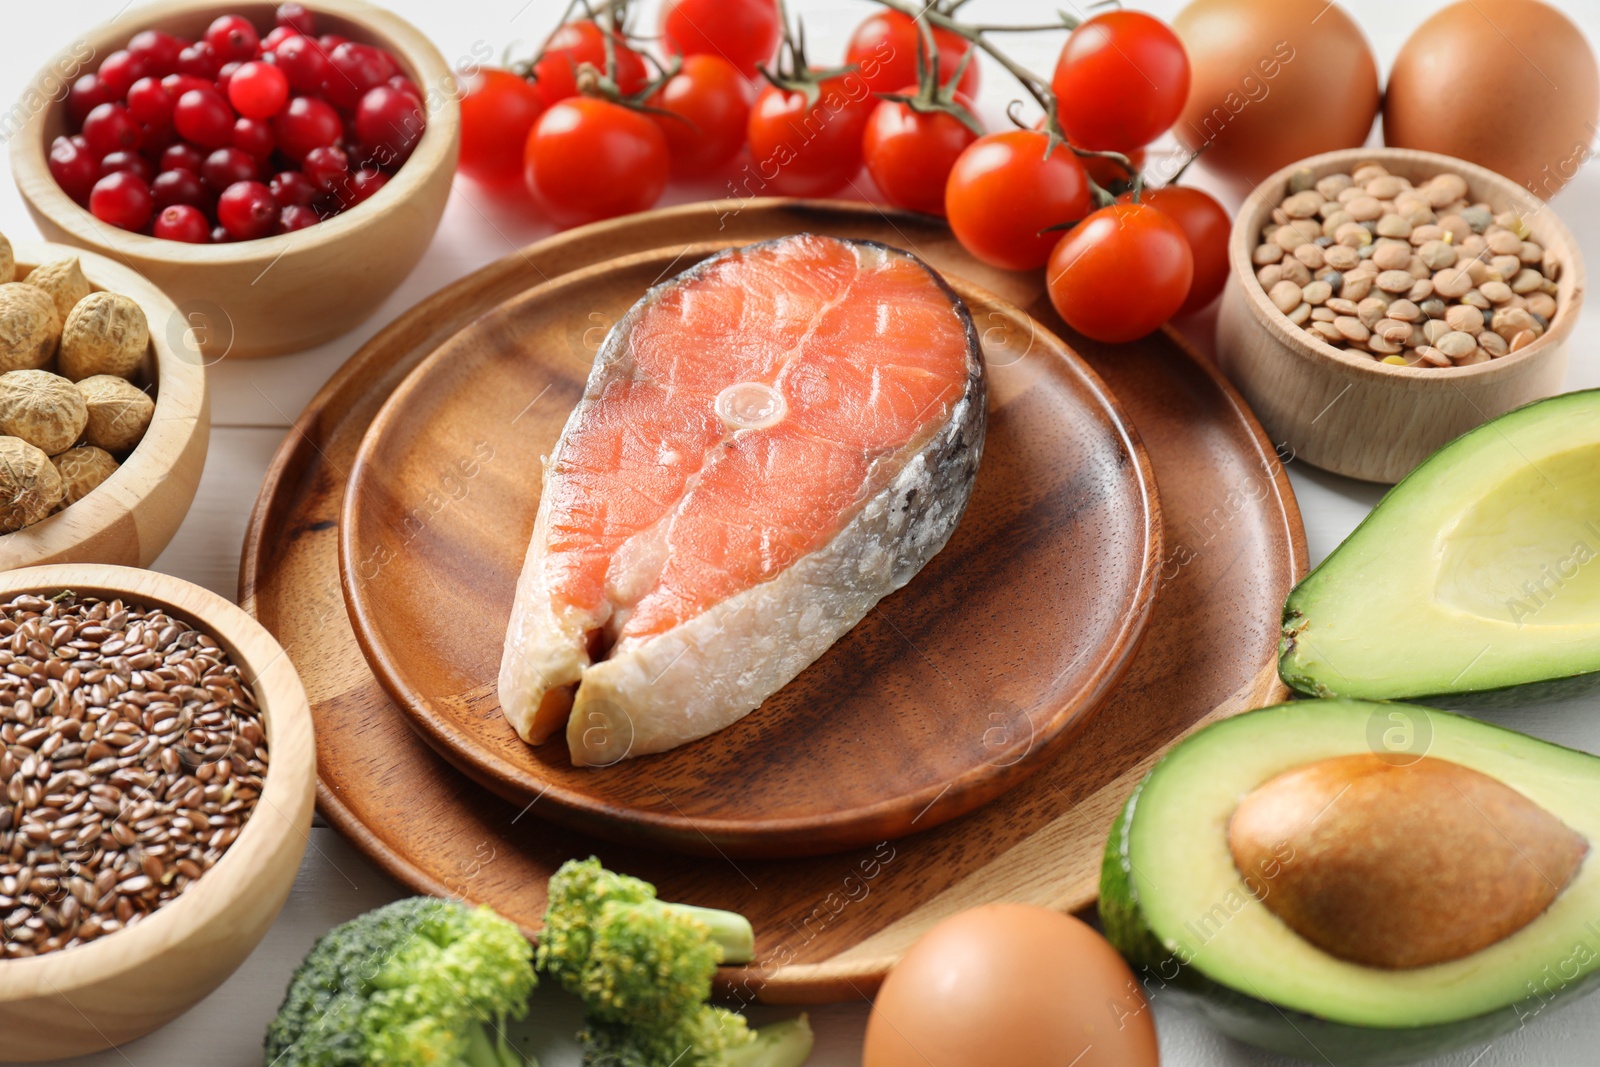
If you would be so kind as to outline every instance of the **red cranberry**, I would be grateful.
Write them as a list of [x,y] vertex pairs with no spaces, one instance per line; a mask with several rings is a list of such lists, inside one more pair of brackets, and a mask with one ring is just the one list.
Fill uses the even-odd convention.
[[367,91],[381,85],[397,73],[393,62],[385,51],[372,46],[348,41],[333,49],[328,58],[332,68],[324,88],[326,97],[340,108],[353,109]]
[[284,171],[273,176],[270,182],[270,189],[276,201],[286,209],[293,206],[309,207],[316,198],[318,190],[313,181],[300,171]]
[[212,228],[210,235],[210,242],[216,244],[229,243],[233,241],[233,238],[225,228],[219,225]]
[[171,97],[174,102],[186,92],[195,89],[205,89],[209,90],[214,88],[214,78],[204,78],[182,73],[174,73],[161,78],[161,84],[163,88]]
[[145,30],[137,34],[129,41],[126,50],[135,56],[142,56],[149,65],[150,73],[158,77],[176,71],[180,55],[188,43],[173,35],[159,30]]
[[97,156],[102,157],[111,152],[122,150],[136,150],[140,144],[141,130],[138,122],[124,105],[116,103],[105,103],[94,108],[84,120],[82,130],[91,151]]
[[422,94],[416,85],[405,74],[398,74],[388,80],[386,84],[393,88],[410,95],[420,103],[424,102]]
[[341,205],[347,209],[366,201],[385,185],[390,178],[385,173],[371,168],[363,168],[355,173],[339,190]]
[[326,53],[330,53],[340,45],[348,42],[349,39],[341,35],[335,34],[322,34],[317,39],[318,43]]
[[196,207],[185,204],[174,204],[161,209],[154,223],[153,236],[164,239],[199,244],[208,243],[210,238],[210,225],[205,215]]
[[99,166],[92,153],[69,138],[58,136],[52,143],[48,160],[49,169],[57,182],[71,198],[81,204],[87,203],[91,191],[99,177]]
[[214,196],[197,174],[185,169],[165,171],[157,175],[150,187],[156,207],[162,208],[175,204],[184,204],[208,211],[214,204]]
[[315,210],[308,206],[298,205],[290,205],[283,208],[279,219],[277,232],[281,234],[305,229],[320,222],[320,217]]
[[174,109],[174,124],[178,132],[189,141],[206,148],[215,148],[230,143],[235,115],[220,93],[213,89],[191,89],[180,96]]
[[277,113],[286,104],[289,94],[289,81],[284,72],[265,62],[253,61],[244,64],[231,76],[228,89],[229,101],[240,115],[251,118],[267,118]]
[[256,58],[260,49],[260,38],[254,26],[246,19],[238,15],[225,15],[216,19],[205,32],[204,39],[223,63],[231,61],[246,61]]
[[235,121],[232,136],[232,146],[246,152],[259,161],[269,158],[276,147],[276,140],[270,124],[264,120],[241,117]]
[[332,75],[332,68],[327,55],[315,41],[307,37],[295,35],[284,41],[275,51],[278,67],[287,77],[291,86],[301,93],[316,93]]
[[144,124],[158,126],[170,123],[176,98],[165,89],[161,81],[151,75],[134,82],[127,95],[127,106],[134,118]]
[[243,64],[239,61],[231,61],[226,63],[221,67],[215,80],[215,88],[226,97],[230,89],[232,77]]
[[100,220],[123,229],[136,232],[143,229],[150,217],[153,207],[153,199],[149,187],[136,176],[125,172],[117,172],[101,178],[94,186],[90,196],[89,206],[92,213]]
[[349,173],[349,161],[345,151],[335,146],[321,146],[308,152],[302,162],[302,170],[306,177],[321,191],[333,191]]
[[327,102],[313,97],[297,97],[289,102],[288,107],[273,119],[273,127],[280,148],[290,159],[301,160],[312,148],[337,144],[343,134],[343,126],[338,114]]
[[105,176],[112,173],[125,172],[133,174],[148,184],[156,177],[155,166],[145,157],[137,152],[127,151],[115,151],[104,156],[100,163],[100,176]]
[[296,2],[281,3],[276,12],[276,24],[280,27],[286,27],[306,36],[312,36],[315,32],[315,17],[303,4]]
[[114,100],[123,100],[134,82],[152,73],[150,61],[144,57],[134,55],[126,50],[119,50],[107,55],[96,74]]
[[155,158],[168,147],[181,140],[170,121],[160,125],[141,124],[140,150],[150,157]]
[[217,220],[235,239],[250,240],[268,236],[275,231],[280,213],[280,209],[267,186],[255,181],[241,181],[227,188],[219,198],[217,206]]
[[75,79],[68,91],[67,99],[69,114],[73,125],[80,127],[87,116],[94,108],[104,103],[115,102],[112,94],[96,74],[88,73]]
[[207,158],[201,170],[201,176],[207,186],[219,193],[237,183],[254,181],[258,176],[258,166],[253,157],[237,148],[223,147],[215,150]]
[[204,41],[199,41],[186,47],[180,52],[176,66],[176,72],[210,80],[215,78],[220,68],[221,62],[209,44]]
[[292,37],[300,35],[291,27],[277,26],[261,39],[261,50],[264,57],[272,55],[282,43]]
[[206,155],[196,146],[186,143],[179,143],[166,148],[162,153],[160,161],[160,171],[164,172],[182,169],[198,176]]
[[425,121],[419,101],[415,97],[387,85],[382,85],[367,92],[362,98],[355,115],[354,126],[359,141],[384,163],[391,165],[401,162],[411,153],[425,129]]

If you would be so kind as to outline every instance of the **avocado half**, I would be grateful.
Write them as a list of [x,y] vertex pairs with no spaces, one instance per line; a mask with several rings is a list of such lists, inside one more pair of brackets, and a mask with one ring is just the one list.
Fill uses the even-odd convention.
[[1574,696],[1600,685],[1600,389],[1570,393],[1524,406],[1468,432],[1436,452],[1393,488],[1355,531],[1293,590],[1285,603],[1278,670],[1285,684],[1303,695],[1426,700],[1458,707],[1495,706]]
[[1590,842],[1600,842],[1600,758],[1453,714],[1409,705],[1334,699],[1277,705],[1207,726],[1173,748],[1136,788],[1113,828],[1102,868],[1100,915],[1106,936],[1129,960],[1147,991],[1179,997],[1223,1033],[1264,1048],[1339,1067],[1406,1063],[1519,1028],[1600,983],[1600,860],[1591,853],[1547,910],[1511,935],[1469,956],[1433,966],[1396,970],[1354,964],[1328,954],[1301,937],[1255,897],[1236,867],[1227,841],[1230,818],[1246,794],[1286,771],[1332,757],[1381,751],[1398,713],[1411,727],[1411,751],[1462,765],[1499,780],[1541,806]]

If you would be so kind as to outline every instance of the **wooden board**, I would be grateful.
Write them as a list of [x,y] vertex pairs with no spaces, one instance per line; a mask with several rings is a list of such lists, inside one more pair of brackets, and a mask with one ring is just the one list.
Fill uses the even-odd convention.
[[[725,993],[775,1002],[816,1002],[869,996],[893,961],[932,923],[966,906],[1004,899],[1074,910],[1094,900],[1104,836],[1116,809],[1159,751],[1200,722],[1281,699],[1275,656],[1281,602],[1307,565],[1304,534],[1285,471],[1253,418],[1215,370],[1166,332],[1122,347],[1068,338],[1105,381],[1140,434],[1156,473],[1167,533],[1157,604],[1138,656],[1105,707],[1074,744],[1070,774],[1048,767],[994,803],[928,832],[847,853],[806,860],[688,860],[674,854],[608,845],[541,821],[536,803],[520,808],[482,789],[442,760],[417,736],[368,669],[346,615],[337,565],[337,527],[346,477],[363,434],[387,396],[422,358],[479,314],[540,282],[632,251],[717,237],[745,241],[808,229],[883,240],[914,251],[941,270],[1002,296],[1067,337],[1044,296],[1041,276],[993,271],[968,258],[938,221],[861,205],[752,200],[692,204],[568,232],[524,249],[443,290],[380,332],[315,397],[274,460],[246,533],[240,599],[285,645],[307,686],[318,724],[320,804],[324,816],[401,882],[417,890],[488,902],[533,932],[543,909],[543,881],[561,860],[588,853],[658,883],[664,896],[744,911],[758,929],[758,960],[726,974]],[[1029,359],[1030,339],[981,321],[990,349],[1007,344],[1018,359]],[[609,323],[597,308],[594,343]]]
[[1016,309],[957,279],[960,296],[977,320],[1035,339],[1029,358],[1017,362],[1003,343],[986,369],[989,417],[984,455],[965,517],[949,542],[908,585],[884,600],[818,660],[751,714],[722,731],[667,752],[626,760],[624,738],[610,767],[573,767],[564,731],[537,749],[523,742],[500,712],[497,679],[512,599],[540,499],[541,457],[550,456],[591,369],[566,341],[588,329],[591,308],[628,307],[652,285],[726,247],[714,242],[619,257],[551,280],[486,313],[446,341],[397,389],[371,426],[351,470],[341,523],[341,578],[357,637],[380,681],[431,745],[475,780],[521,806],[538,798],[541,815],[601,836],[711,856],[798,856],[855,848],[939,825],[990,801],[1046,764],[1088,723],[1129,663],[1149,616],[1160,559],[1159,514],[1148,460],[1099,380],[1057,339]]

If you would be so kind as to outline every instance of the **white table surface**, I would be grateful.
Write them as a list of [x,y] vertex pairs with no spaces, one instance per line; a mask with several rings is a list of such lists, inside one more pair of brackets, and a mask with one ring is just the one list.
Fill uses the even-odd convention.
[[[457,187],[426,259],[369,322],[345,337],[310,351],[269,361],[225,363],[211,368],[213,426],[209,456],[196,501],[180,532],[155,566],[233,598],[246,519],[267,466],[295,415],[339,365],[380,327],[435,289],[550,231],[525,213],[497,204],[464,180]],[[238,972],[208,999],[160,1032],[104,1054],[73,1061],[86,1067],[192,1067],[260,1063],[260,1039],[296,963],[320,932],[404,892],[329,828],[317,827],[292,897],[269,935]],[[389,5],[428,33],[454,64],[489,44],[493,53],[516,41],[524,55],[549,30],[565,0],[390,0]],[[0,30],[0,101],[15,101],[43,62],[88,26],[122,15],[123,0],[70,0],[45,3],[7,0]],[[1596,1063],[1600,1037],[1600,996],[1493,1043],[1432,1061],[1438,1067],[1556,1067]],[[1315,564],[1348,533],[1378,498],[1378,489],[1297,465],[1290,468]],[[1230,1041],[1158,1000],[1156,1010],[1164,1061],[1172,1067],[1268,1067],[1288,1062]],[[1497,720],[1539,736],[1600,753],[1600,699],[1502,713]],[[1410,30],[1441,4],[1404,0],[1343,0],[1365,29],[1384,69]],[[837,60],[850,29],[873,8],[860,0],[789,0],[804,15],[814,63]],[[867,1013],[863,1003],[821,1007],[811,1012],[818,1036],[815,1067],[855,1067]],[[546,1034],[534,1047],[547,1067],[574,1067],[578,1062],[570,1037],[578,1025],[573,1001],[542,991],[534,1004],[534,1024]],[[1592,262],[1600,264],[1600,168],[1589,166],[1555,202]],[[1571,387],[1599,385],[1600,302],[1590,301],[1572,343]],[[974,0],[968,11],[987,22],[1042,21],[1058,6],[1075,11],[1073,0]],[[0,180],[0,230],[15,239],[38,237],[11,182]],[[985,70],[981,107],[992,128],[1000,126],[1006,101],[1020,95],[992,63]],[[1011,39],[1015,55],[1034,70],[1050,71],[1060,35]],[[1559,0],[1592,40],[1600,40],[1600,2]],[[1132,4],[1171,19],[1182,0],[1147,0]],[[1182,325],[1209,349],[1210,318]],[[716,189],[673,189],[668,201],[714,196]],[[640,25],[653,28],[655,1],[642,4]],[[1337,92],[1339,72],[1326,71],[1330,92]]]

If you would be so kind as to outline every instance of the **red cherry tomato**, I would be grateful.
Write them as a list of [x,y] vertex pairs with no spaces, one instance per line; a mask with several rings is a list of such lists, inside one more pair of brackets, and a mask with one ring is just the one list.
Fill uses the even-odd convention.
[[680,117],[654,116],[668,143],[674,174],[688,176],[705,175],[732,160],[744,145],[750,109],[751,86],[734,65],[713,54],[693,54],[684,58],[681,70],[650,98],[650,106]]
[[1193,259],[1185,233],[1169,216],[1146,204],[1119,203],[1098,210],[1063,235],[1049,258],[1046,274],[1050,301],[1066,323],[1078,332],[1098,341],[1113,343],[1130,341],[1150,333],[1176,313],[1187,297],[1193,273]]
[[1037,131],[1009,130],[978,138],[957,159],[946,186],[945,206],[950,225],[961,244],[978,259],[995,266],[1016,270],[1033,269],[1045,264],[1060,236],[1046,228],[1084,218],[1093,207],[1084,167],[1068,146],[1059,143],[1046,159],[1047,135]]
[[[870,115],[862,142],[866,165],[879,189],[890,202],[898,206],[930,214],[945,214],[945,188],[951,171],[961,153],[978,138],[965,124],[946,112],[918,112],[900,101],[882,100]],[[956,93],[956,100],[972,112],[972,102],[961,93]],[[915,93],[914,87],[901,90],[907,96]]]
[[552,219],[562,225],[572,225],[644,210],[655,204],[666,185],[670,164],[667,140],[652,117],[604,99],[579,96],[558,102],[543,114],[530,132],[525,151],[525,177],[530,190]]
[[1228,245],[1231,229],[1231,220],[1222,205],[1207,193],[1188,186],[1169,186],[1156,189],[1145,189],[1140,196],[1142,202],[1155,208],[1175,221],[1186,236],[1193,258],[1193,276],[1188,296],[1176,314],[1185,315],[1206,307],[1220,294],[1229,274]]
[[689,56],[704,54],[716,55],[730,63],[747,77],[755,74],[758,66],[771,60],[781,38],[781,25],[775,0],[668,0],[662,11],[660,26],[664,47],[668,53]]
[[1190,71],[1187,55],[1176,34],[1162,21],[1138,11],[1115,10],[1090,18],[1072,32],[1062,50],[1051,82],[1063,131],[1072,143],[1095,150],[1127,151],[1152,141],[1176,121],[1189,95]]
[[851,180],[861,167],[863,133],[874,102],[864,81],[853,73],[821,81],[816,102],[808,104],[804,93],[769,85],[759,94],[750,114],[746,135],[754,161],[754,175],[766,184],[760,188],[767,194],[818,197],[837,192]]
[[[581,20],[562,25],[551,38],[543,56],[533,67],[534,83],[547,107],[577,94],[576,70],[579,64],[588,63],[601,72],[606,73],[605,35],[601,28],[592,20]],[[644,87],[650,78],[645,60],[619,37],[613,37],[617,86],[623,94],[631,94]]]
[[478,181],[494,184],[516,180],[522,176],[524,149],[529,133],[544,110],[543,99],[534,85],[524,78],[505,70],[483,68],[469,84],[460,105],[461,123],[460,170]]
[[[1107,189],[1119,184],[1126,185],[1132,181],[1133,175],[1115,161],[1106,157],[1082,156],[1080,160],[1089,176],[1100,186]],[[1142,169],[1147,155],[1142,147],[1124,153],[1136,169]]]
[[[857,65],[859,72],[874,92],[895,91],[898,86],[917,84],[917,57],[920,32],[914,20],[901,12],[888,10],[871,15],[859,25],[850,39],[846,53],[846,62]],[[972,45],[953,31],[934,26],[933,35],[939,63],[941,84],[948,84],[961,58]],[[976,54],[969,63],[956,88],[971,97],[976,95],[980,77]]]

